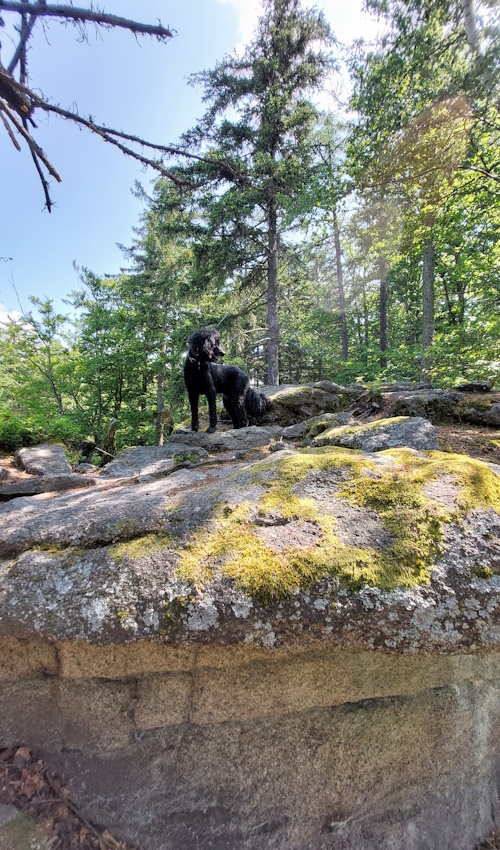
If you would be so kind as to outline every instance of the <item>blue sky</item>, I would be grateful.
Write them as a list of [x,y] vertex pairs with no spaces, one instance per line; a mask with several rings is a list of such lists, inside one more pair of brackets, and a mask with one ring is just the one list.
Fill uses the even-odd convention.
[[[177,31],[177,36],[164,45],[146,37],[136,40],[129,32],[88,30],[88,43],[79,43],[76,29],[53,22],[43,29],[38,23],[28,58],[31,81],[46,97],[66,108],[77,106],[80,113],[108,125],[163,144],[172,143],[203,114],[200,91],[187,86],[187,77],[194,72],[212,67],[215,62],[250,40],[260,9],[260,0],[185,0],[181,3],[164,0],[106,0],[105,11],[145,22],[161,22]],[[43,192],[28,152],[17,153],[4,130],[0,127],[0,259],[0,273],[0,314],[19,309],[13,283],[26,310],[29,294],[52,298],[61,310],[63,297],[79,284],[72,264],[89,268],[97,274],[116,273],[126,264],[117,243],[130,246],[143,204],[130,192],[137,179],[148,189],[155,175],[93,135],[53,116],[47,120],[42,117],[35,137],[63,178],[62,184],[52,184],[53,210],[50,215],[44,210]],[[315,4],[324,11],[338,39],[346,43],[359,36],[370,40],[375,34],[376,22],[360,9],[362,0],[320,0]],[[3,61],[6,65],[13,49],[6,30],[0,32]]]

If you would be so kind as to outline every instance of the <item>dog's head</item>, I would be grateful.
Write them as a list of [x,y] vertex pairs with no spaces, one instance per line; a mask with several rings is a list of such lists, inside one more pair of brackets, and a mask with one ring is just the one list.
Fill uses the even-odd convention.
[[216,362],[226,354],[222,347],[220,334],[215,328],[207,327],[194,332],[189,338],[189,357],[194,360],[203,361]]

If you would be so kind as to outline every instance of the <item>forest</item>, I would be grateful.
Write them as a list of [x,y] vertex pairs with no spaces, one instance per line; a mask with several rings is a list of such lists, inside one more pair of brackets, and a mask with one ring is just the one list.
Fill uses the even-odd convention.
[[[117,447],[162,443],[169,428],[189,415],[181,371],[190,332],[210,324],[220,331],[229,362],[245,368],[255,386],[300,383],[329,379],[345,385],[360,380],[371,386],[400,381],[447,387],[464,380],[494,378],[500,369],[500,15],[493,0],[474,6],[473,0],[367,0],[368,10],[385,22],[384,36],[375,47],[358,43],[342,53],[319,10],[304,9],[298,0],[265,0],[258,29],[242,55],[228,56],[190,81],[203,88],[204,115],[197,125],[187,129],[168,162],[168,176],[160,176],[150,191],[136,185],[144,207],[132,244],[124,249],[124,271],[118,276],[99,276],[92,269],[79,268],[79,286],[66,296],[72,319],[56,310],[52,301],[33,296],[30,311],[0,327],[0,448],[6,451],[44,439],[60,439],[75,450],[86,441],[102,446],[107,421],[117,419]],[[335,81],[341,61],[350,74],[350,100],[327,112],[317,106],[323,91]]]

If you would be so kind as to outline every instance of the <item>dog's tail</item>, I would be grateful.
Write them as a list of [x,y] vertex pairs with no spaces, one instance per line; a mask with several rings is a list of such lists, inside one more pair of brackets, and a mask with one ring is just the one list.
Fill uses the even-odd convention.
[[272,403],[270,399],[264,395],[255,391],[250,387],[245,397],[245,405],[248,416],[252,420],[259,420],[267,412],[271,409]]

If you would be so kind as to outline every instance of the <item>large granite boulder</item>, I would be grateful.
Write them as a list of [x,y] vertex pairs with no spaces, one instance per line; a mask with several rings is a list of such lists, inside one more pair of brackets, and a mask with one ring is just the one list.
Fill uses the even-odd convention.
[[428,450],[439,450],[439,445],[435,429],[429,421],[420,417],[397,417],[386,419],[381,419],[362,425],[348,425],[330,428],[322,432],[311,441],[314,446],[335,445],[370,452],[376,452],[391,448],[406,447],[421,451]]
[[363,393],[365,387],[343,387],[328,381],[320,381],[311,384],[295,385],[282,385],[275,387],[260,387],[259,391],[268,396],[272,402],[272,408],[263,418],[263,423],[276,423],[282,426],[287,426],[295,424],[305,419],[325,413],[329,413],[344,410],[352,404],[354,400]]
[[387,406],[388,416],[420,416],[428,419],[435,424],[446,422],[463,422],[475,425],[486,425],[496,427],[500,426],[500,393],[479,392],[471,393],[457,389],[451,391],[441,389],[406,391],[394,391],[381,393],[382,402]]
[[158,477],[169,473],[181,464],[187,462],[196,463],[208,456],[207,450],[199,446],[195,448],[189,446],[184,442],[176,445],[169,443],[163,446],[139,446],[130,448],[123,451],[113,460],[104,467],[102,475],[106,477],[117,478],[122,478],[146,476]]
[[50,475],[67,474],[71,473],[71,466],[66,457],[65,451],[62,445],[41,444],[36,446],[23,448],[17,450],[14,457],[16,463],[20,468],[33,475]]
[[90,821],[105,823],[114,835],[146,850],[230,848],[234,850],[401,850],[472,850],[500,820],[497,780],[500,752],[500,468],[463,456],[398,448],[373,454],[332,446],[252,452],[230,461],[224,439],[207,463],[146,480],[117,481],[108,476],[89,492],[32,496],[0,505],[0,747],[23,743],[37,749],[70,788],[73,801]]
[[59,491],[70,490],[92,486],[94,481],[85,476],[72,473],[70,464],[66,457],[63,445],[42,444],[37,446],[19,449],[15,454],[14,459],[17,466],[28,474],[23,476],[10,474],[4,469],[5,475],[0,477],[0,501],[7,501],[15,498]]
[[323,414],[303,420],[295,424],[283,428],[282,435],[285,439],[311,439],[326,430],[337,426],[350,425],[355,424],[355,419],[349,411],[342,411],[337,413],[327,413]]

